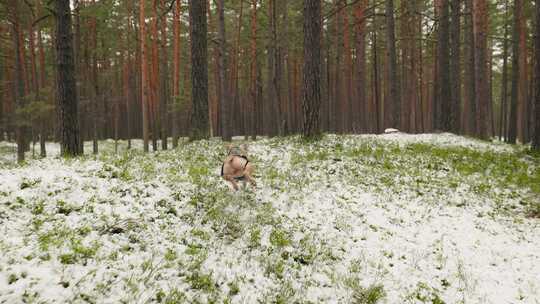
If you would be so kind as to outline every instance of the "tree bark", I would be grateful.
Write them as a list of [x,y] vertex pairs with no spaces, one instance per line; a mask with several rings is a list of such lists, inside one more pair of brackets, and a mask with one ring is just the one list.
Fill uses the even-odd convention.
[[[378,133],[382,131],[381,122],[381,113],[380,100],[381,102],[380,93],[380,84],[379,55],[378,48],[377,19],[375,15],[373,23],[374,23],[372,37],[372,67],[373,75],[372,79],[373,85],[373,105],[375,120],[372,130],[373,132]],[[373,8],[374,12],[375,14],[375,8]]]
[[149,152],[149,138],[148,129],[149,125],[148,110],[148,89],[147,85],[148,83],[147,76],[148,78],[147,65],[147,53],[145,44],[146,36],[145,13],[145,0],[140,0],[140,19],[139,24],[140,30],[140,35],[139,42],[140,40],[141,63],[141,84],[140,82],[141,91],[142,122],[143,140],[143,147],[145,152]]
[[307,138],[313,138],[320,134],[319,124],[320,92],[320,65],[321,19],[321,4],[320,0],[304,0],[304,86],[303,109],[304,117],[303,136]]
[[71,13],[69,0],[58,0],[55,2],[56,16],[56,47],[57,57],[56,61],[57,67],[57,98],[59,118],[59,126],[61,137],[61,154],[65,156],[75,156],[83,153],[79,137],[78,97],[76,88],[74,58],[72,28]]
[[519,39],[521,31],[521,23],[520,19],[523,18],[522,0],[514,0],[514,9],[513,32],[512,55],[512,76],[511,93],[510,114],[509,121],[508,142],[514,144],[515,144],[517,139],[519,126],[518,114],[520,99],[520,91],[519,80],[520,71],[523,67],[520,65],[522,53],[519,44]]
[[[167,37],[167,18],[162,12],[159,19],[160,25],[160,32],[161,36],[160,47],[160,53],[161,55],[159,59],[160,73],[159,77],[160,79],[160,116],[161,120],[160,122],[161,130],[160,130],[162,150],[168,150],[168,136],[169,118],[168,120],[169,96],[168,78],[169,72],[168,68]],[[160,0],[160,6],[164,11],[166,8],[165,0]]]
[[536,10],[535,8],[536,16],[536,21],[534,29],[535,35],[535,45],[534,49],[535,57],[535,92],[535,122],[534,135],[532,139],[532,148],[537,151],[540,151],[540,0],[536,0]]
[[397,72],[397,65],[396,44],[395,29],[394,6],[394,0],[386,0],[386,27],[387,35],[386,39],[388,72],[388,82],[389,80],[387,98],[385,99],[386,127],[390,127],[399,128],[400,124],[401,102],[399,83]]
[[219,42],[218,61],[219,90],[220,94],[218,97],[219,98],[220,116],[220,126],[222,138],[223,141],[231,141],[232,123],[230,115],[230,103],[229,92],[227,88],[228,80],[226,69],[227,65],[226,33],[224,11],[224,0],[217,0],[218,16],[218,38]]
[[475,50],[475,71],[476,101],[477,109],[476,118],[478,125],[478,136],[482,139],[488,139],[490,135],[489,132],[489,97],[487,62],[487,42],[488,28],[487,5],[487,0],[475,0],[473,4],[473,16],[475,40],[474,44]]
[[456,134],[460,133],[461,101],[461,42],[460,44],[461,36],[461,8],[462,0],[450,0],[451,17],[450,40],[450,85],[451,83],[450,96],[451,99],[449,116],[450,131]]
[[451,100],[450,91],[451,93],[450,82],[450,71],[449,32],[449,0],[439,0],[438,15],[439,23],[437,49],[437,70],[436,87],[434,107],[434,126],[435,130],[451,131],[451,117],[452,113]]
[[191,121],[190,140],[204,139],[209,137],[208,104],[208,85],[207,62],[208,57],[207,50],[207,22],[206,5],[204,1],[196,0],[190,0],[191,36],[191,56],[192,60],[191,65],[192,73],[192,109],[190,121]]
[[259,72],[258,69],[257,44],[257,6],[258,0],[251,0],[251,33],[250,38],[251,42],[250,49],[250,94],[251,100],[248,113],[249,117],[249,126],[251,133],[252,139],[255,140],[257,135],[259,131],[259,119],[257,119],[257,116],[259,104],[259,98],[257,80]]
[[475,75],[474,29],[473,28],[473,0],[465,0],[465,27],[464,60],[465,64],[464,85],[464,108],[462,114],[462,126],[464,133],[471,136],[477,134],[477,127],[476,114],[477,110],[475,98],[476,94]]
[[356,99],[353,104],[353,129],[359,130],[361,132],[367,132],[369,124],[368,119],[368,108],[366,102],[366,91],[367,87],[366,82],[367,77],[366,56],[366,12],[368,1],[366,0],[361,0],[356,4],[355,11],[355,33],[356,37],[355,41],[356,55]]
[[503,52],[502,80],[501,87],[501,105],[499,125],[499,139],[507,141],[507,124],[508,112],[507,114],[508,106],[507,102],[508,92],[508,24],[507,26],[508,18],[508,0],[505,0],[505,6],[504,29]]
[[173,18],[173,48],[174,52],[173,57],[173,91],[172,114],[172,134],[173,140],[172,144],[174,149],[178,146],[179,130],[179,109],[178,109],[181,96],[180,86],[181,72],[181,22],[180,18],[181,14],[181,9],[182,1],[176,1],[175,6]]
[[519,10],[518,14],[520,17],[517,21],[519,22],[518,29],[518,36],[513,39],[518,39],[520,53],[519,56],[519,74],[512,77],[518,77],[518,103],[517,120],[518,124],[517,131],[517,136],[521,143],[526,143],[529,141],[528,122],[529,107],[528,84],[528,72],[529,68],[528,64],[527,29],[527,18],[525,14],[525,2],[523,0],[519,0]]
[[[24,99],[25,89],[23,63],[22,57],[24,56],[20,49],[22,49],[20,36],[22,31],[20,23],[19,6],[18,1],[16,0],[10,3],[12,11],[12,33],[11,37],[13,41],[14,49],[14,60],[15,68],[14,66],[15,86],[14,95],[16,108],[20,109],[24,108],[26,104]],[[25,126],[23,121],[17,121],[16,135],[17,147],[17,161],[20,163],[24,162],[25,158],[25,153],[27,142],[27,127]]]
[[350,42],[351,38],[349,22],[349,11],[347,6],[345,0],[342,0],[342,8],[340,12],[343,22],[343,40],[344,62],[343,71],[344,77],[341,90],[344,92],[343,99],[343,132],[348,133],[354,131],[352,115],[353,114],[352,103],[352,65],[353,67],[352,58],[351,44]]

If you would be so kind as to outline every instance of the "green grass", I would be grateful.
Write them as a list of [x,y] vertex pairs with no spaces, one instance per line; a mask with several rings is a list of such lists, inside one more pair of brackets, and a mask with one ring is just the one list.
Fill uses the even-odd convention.
[[[106,193],[99,193],[100,185],[89,183],[77,186],[78,180],[65,179],[65,188],[46,188],[46,195],[33,197],[31,193],[45,187],[46,179],[24,178],[16,185],[23,194],[0,193],[0,198],[9,208],[0,209],[0,218],[10,216],[12,211],[29,213],[28,229],[24,242],[35,243],[38,250],[25,258],[30,261],[61,263],[65,269],[93,263],[106,263],[114,271],[127,269],[133,277],[118,279],[109,277],[85,297],[95,301],[115,282],[130,293],[124,301],[129,302],[144,290],[151,290],[151,300],[160,303],[189,303],[198,298],[217,303],[229,303],[249,285],[253,285],[252,278],[235,274],[225,279],[211,269],[232,243],[237,248],[239,257],[248,259],[273,287],[264,291],[262,302],[285,303],[302,302],[305,290],[312,282],[305,281],[300,288],[290,280],[301,279],[312,270],[319,269],[330,277],[327,288],[346,288],[351,303],[372,304],[382,302],[386,296],[385,286],[379,284],[361,285],[359,278],[365,270],[371,270],[379,261],[345,260],[345,246],[333,243],[318,231],[294,224],[298,218],[304,220],[311,215],[289,213],[306,203],[305,199],[315,187],[328,193],[336,192],[340,186],[347,185],[361,193],[373,194],[377,208],[384,208],[395,199],[433,205],[454,203],[456,207],[465,207],[472,202],[449,202],[452,194],[461,192],[474,203],[493,202],[493,210],[513,210],[511,204],[522,205],[512,215],[540,217],[540,156],[516,148],[508,152],[483,151],[462,147],[444,147],[423,143],[399,144],[369,137],[328,136],[316,141],[304,141],[298,137],[264,139],[255,149],[263,152],[250,158],[256,165],[256,176],[261,188],[233,193],[216,173],[225,154],[221,141],[212,140],[190,143],[173,150],[149,154],[136,150],[112,153],[113,146],[108,142],[101,147],[102,154],[60,161],[77,169],[78,162],[97,160],[101,162],[97,170],[84,173],[112,185]],[[409,295],[412,301],[441,304],[444,292],[420,283]],[[355,242],[387,233],[384,228],[367,221],[359,221],[365,233],[353,237]],[[331,219],[334,230],[347,234],[355,230],[349,218],[341,215]],[[356,197],[341,193],[334,196],[337,207],[349,208],[361,203]],[[153,253],[142,264],[122,265],[140,252]],[[81,191],[92,194],[80,207],[71,197],[72,193]],[[383,252],[381,258],[397,264],[401,252]],[[21,274],[1,269],[9,274],[10,284],[24,279]],[[337,268],[350,272],[345,274],[329,271]],[[75,219],[81,223],[69,227],[68,222]],[[168,287],[162,284],[163,280],[176,284]],[[443,287],[451,289],[450,282],[444,280]],[[77,282],[66,280],[73,289]],[[155,244],[164,245],[154,252]],[[91,242],[98,234],[100,242]],[[123,218],[123,210],[131,217]],[[116,251],[103,253],[111,248]]]

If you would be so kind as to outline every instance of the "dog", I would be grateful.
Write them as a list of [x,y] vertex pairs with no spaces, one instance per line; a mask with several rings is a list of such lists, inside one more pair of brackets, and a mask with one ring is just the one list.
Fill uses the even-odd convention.
[[227,150],[227,155],[222,165],[221,170],[221,175],[226,181],[230,182],[235,190],[239,190],[238,183],[241,180],[245,185],[247,180],[254,189],[257,186],[253,175],[255,168],[253,164],[249,160],[247,156],[247,146],[244,144],[239,146],[235,146],[231,144],[226,146]]

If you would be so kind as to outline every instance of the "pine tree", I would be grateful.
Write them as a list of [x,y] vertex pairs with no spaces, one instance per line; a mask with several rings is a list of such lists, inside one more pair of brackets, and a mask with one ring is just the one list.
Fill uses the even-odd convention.
[[478,125],[478,136],[483,139],[488,139],[490,135],[489,132],[490,128],[489,127],[490,122],[488,117],[489,113],[488,103],[489,99],[488,77],[487,64],[488,57],[487,54],[487,30],[488,32],[487,4],[487,0],[475,0],[473,4],[474,41],[475,61],[475,79],[476,95],[475,102],[477,107],[476,118]]
[[536,13],[535,34],[535,38],[534,51],[536,60],[535,63],[535,84],[536,82],[535,91],[535,126],[533,139],[532,144],[532,148],[540,152],[540,0],[536,0],[536,7],[535,11]]
[[309,138],[317,137],[320,133],[319,124],[319,113],[321,97],[320,94],[320,81],[321,77],[320,72],[321,62],[320,64],[321,32],[321,4],[320,0],[304,0],[304,86],[303,109],[304,117],[303,136]]
[[385,127],[399,128],[400,125],[401,101],[397,70],[397,60],[396,45],[395,28],[394,5],[394,0],[386,0],[386,32],[387,36],[386,39],[388,71],[388,82],[389,80],[387,95],[385,99],[385,117]]
[[56,49],[57,57],[56,61],[57,67],[57,99],[59,118],[58,123],[60,132],[61,154],[67,156],[75,156],[83,153],[79,137],[78,97],[76,88],[74,58],[70,0],[55,0],[56,30]]
[[208,83],[207,62],[208,58],[207,47],[207,20],[206,5],[205,1],[195,0],[190,0],[190,21],[191,53],[192,97],[192,110],[190,119],[191,125],[190,136],[190,140],[209,138],[208,96]]

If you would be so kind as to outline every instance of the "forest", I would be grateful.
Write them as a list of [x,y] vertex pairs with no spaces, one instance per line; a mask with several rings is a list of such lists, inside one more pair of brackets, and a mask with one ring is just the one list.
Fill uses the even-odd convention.
[[[60,141],[61,133],[57,95],[61,87],[58,52],[61,42],[69,43],[76,91],[69,102],[77,104],[73,122],[79,129],[79,141],[92,140],[94,153],[98,153],[98,139],[120,139],[143,138],[157,151],[159,139],[173,137],[172,147],[177,147],[178,137],[190,135],[194,115],[204,120],[205,136],[220,136],[227,141],[231,136],[284,135],[302,133],[305,121],[303,103],[304,97],[312,98],[305,85],[304,67],[307,51],[317,51],[318,79],[317,128],[320,132],[342,134],[382,133],[388,127],[411,133],[449,132],[487,139],[495,137],[510,143],[539,143],[534,126],[538,124],[536,50],[537,30],[534,1],[474,1],[470,0],[404,1],[321,1],[318,16],[320,20],[319,41],[304,52],[304,1],[268,0],[208,1],[202,9],[205,41],[204,62],[207,74],[200,112],[193,101],[191,17],[187,1],[155,0],[150,1],[76,0],[69,4],[70,20],[61,29],[54,1],[22,0],[3,0],[0,13],[0,71],[0,128],[3,138],[17,141],[27,150],[30,142],[40,142],[43,150],[47,140]],[[70,42],[58,39],[60,29],[71,37]],[[162,149],[167,149],[167,141],[162,141]]]
[[537,303],[540,299],[540,17],[540,0],[0,0],[0,303],[404,303]]

